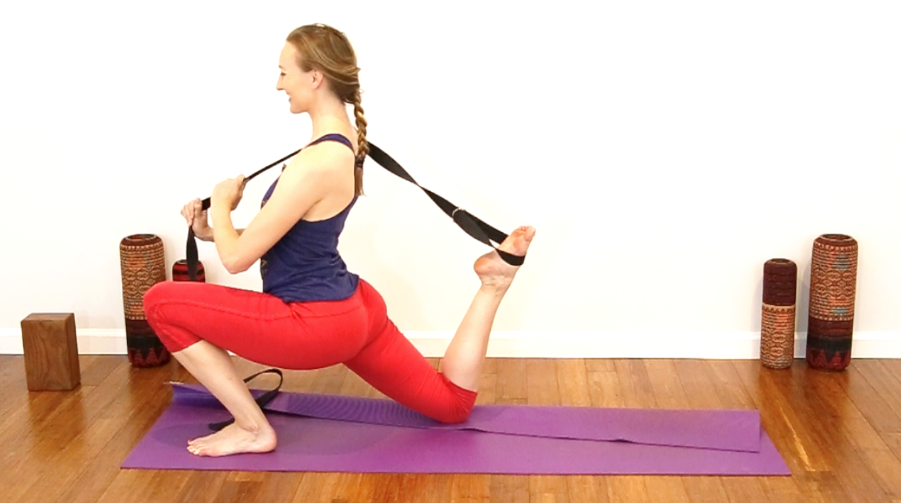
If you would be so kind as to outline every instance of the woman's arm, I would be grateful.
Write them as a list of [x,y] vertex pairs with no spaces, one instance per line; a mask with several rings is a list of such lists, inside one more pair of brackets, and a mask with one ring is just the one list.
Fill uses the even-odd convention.
[[[214,234],[213,229],[214,228],[210,227],[208,232],[202,236],[196,234],[195,236],[202,241],[210,242],[214,242]],[[240,228],[235,230],[239,236],[244,232],[245,228]]]
[[216,187],[211,197],[212,203],[209,210],[212,220],[213,238],[223,264],[230,273],[235,274],[245,271],[273,246],[301,219],[312,206],[337,187],[341,176],[336,176],[345,166],[341,157],[332,155],[328,149],[309,149],[294,157],[281,175],[279,181],[267,202],[243,231],[239,233],[234,227],[231,218],[234,203],[240,199],[240,189],[236,180],[227,180]]

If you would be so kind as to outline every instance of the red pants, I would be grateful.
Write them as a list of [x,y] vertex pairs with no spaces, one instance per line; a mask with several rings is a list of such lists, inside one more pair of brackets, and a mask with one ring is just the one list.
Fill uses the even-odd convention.
[[384,300],[372,286],[360,279],[356,292],[347,300],[286,303],[274,296],[259,292],[197,282],[160,282],[147,291],[143,300],[147,321],[164,344],[173,354],[203,339],[253,362],[286,369],[299,370],[322,368],[342,363],[385,395],[410,408],[441,422],[452,423],[465,420],[473,407],[477,393],[457,386],[436,370],[402,334],[388,317]]

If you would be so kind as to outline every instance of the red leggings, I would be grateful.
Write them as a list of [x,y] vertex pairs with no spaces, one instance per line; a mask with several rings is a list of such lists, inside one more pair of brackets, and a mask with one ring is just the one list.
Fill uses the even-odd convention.
[[477,393],[457,386],[436,370],[402,334],[388,317],[384,300],[376,290],[361,278],[356,292],[347,300],[287,303],[270,294],[198,282],[159,282],[147,291],[143,300],[146,319],[167,348],[174,353],[203,339],[253,362],[286,369],[301,370],[322,368],[342,363],[385,395],[410,408],[441,422],[452,423],[465,421],[473,407]]

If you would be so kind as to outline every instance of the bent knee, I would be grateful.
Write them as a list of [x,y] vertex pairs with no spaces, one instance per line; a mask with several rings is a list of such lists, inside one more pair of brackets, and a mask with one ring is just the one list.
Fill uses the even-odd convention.
[[464,422],[471,416],[472,407],[462,406],[449,411],[441,417],[436,419],[440,422],[448,424],[455,424]]
[[145,316],[149,321],[157,319],[159,315],[159,308],[168,300],[178,298],[181,285],[177,282],[169,281],[162,281],[156,283],[147,290],[144,294],[142,300]]
[[443,411],[440,418],[435,418],[441,422],[452,424],[464,422],[469,418],[475,403],[477,396],[477,392],[463,388],[456,384],[446,377],[443,373],[438,373],[451,393],[452,401],[450,405]]

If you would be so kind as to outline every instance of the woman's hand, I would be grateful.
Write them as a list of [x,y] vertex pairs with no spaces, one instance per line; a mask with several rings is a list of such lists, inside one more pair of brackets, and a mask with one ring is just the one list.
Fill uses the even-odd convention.
[[231,212],[236,209],[242,197],[245,184],[245,176],[239,175],[235,178],[231,179],[227,179],[221,182],[214,187],[211,197],[211,206],[215,206],[228,207]]
[[204,241],[211,241],[213,238],[212,228],[208,225],[208,216],[207,211],[202,210],[202,200],[198,198],[182,206],[181,213],[190,227],[192,228],[196,237]]

